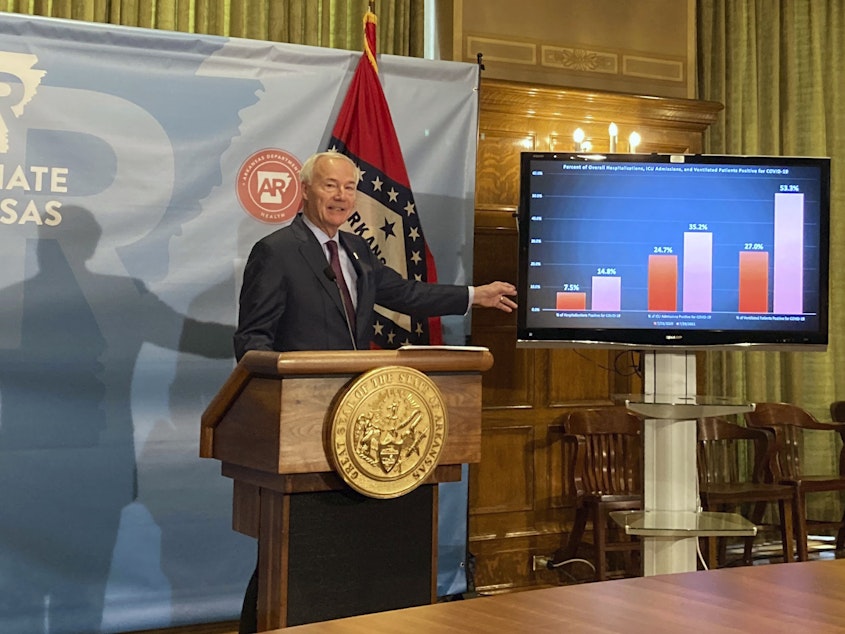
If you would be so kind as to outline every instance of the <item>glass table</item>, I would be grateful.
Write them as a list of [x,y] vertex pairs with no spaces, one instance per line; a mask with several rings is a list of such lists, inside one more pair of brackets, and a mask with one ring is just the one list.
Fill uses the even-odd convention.
[[611,518],[630,535],[660,537],[675,537],[746,536],[755,536],[758,530],[754,524],[739,514],[731,513],[700,511],[615,511],[610,513]]
[[660,419],[687,420],[715,416],[728,416],[753,411],[754,405],[735,397],[691,395],[653,394],[619,394],[612,397],[617,404],[625,405],[628,409],[649,419]]
[[754,536],[758,530],[754,524],[738,514],[702,511],[699,504],[696,459],[696,419],[714,416],[724,417],[753,411],[754,405],[737,398],[705,396],[690,393],[695,383],[694,358],[687,354],[656,353],[652,359],[653,369],[644,394],[615,395],[614,400],[644,418],[644,511],[619,511],[611,513],[612,519],[630,535],[640,536],[643,540],[644,574],[649,575],[691,571],[696,569],[697,537]]

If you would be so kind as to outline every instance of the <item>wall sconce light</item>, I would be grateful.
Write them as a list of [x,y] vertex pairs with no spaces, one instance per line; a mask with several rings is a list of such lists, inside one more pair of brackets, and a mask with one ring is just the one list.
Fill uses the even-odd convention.
[[[576,128],[573,133],[573,150],[576,152],[586,152],[588,153],[593,151],[593,145],[582,128]],[[609,153],[615,153],[619,151],[618,146],[618,142],[619,128],[615,122],[610,122],[608,129],[608,136],[609,140],[608,149]],[[636,153],[637,149],[641,142],[641,137],[638,132],[632,131],[628,138],[628,153]]]
[[583,144],[585,140],[585,132],[580,128],[576,128],[573,134],[574,146],[574,150],[577,152],[583,151]]

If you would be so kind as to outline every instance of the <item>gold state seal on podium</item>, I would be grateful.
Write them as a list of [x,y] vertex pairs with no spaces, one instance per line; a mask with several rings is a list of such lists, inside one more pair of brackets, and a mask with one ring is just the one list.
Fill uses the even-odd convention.
[[447,421],[443,396],[435,383],[423,373],[415,369],[402,366],[385,366],[365,372],[349,383],[334,406],[328,431],[328,452],[335,469],[350,487],[366,496],[385,499],[398,497],[411,491],[425,481],[438,464],[446,437]]

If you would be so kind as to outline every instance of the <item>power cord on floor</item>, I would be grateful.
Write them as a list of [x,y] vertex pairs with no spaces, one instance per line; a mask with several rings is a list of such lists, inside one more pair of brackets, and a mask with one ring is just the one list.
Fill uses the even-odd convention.
[[[701,549],[701,539],[696,536],[696,550],[699,562],[704,570],[710,570],[706,562]],[[697,477],[695,482],[696,490],[697,513],[702,513],[704,509],[701,501],[700,484]]]
[[709,568],[706,562],[701,549],[700,544],[700,539],[696,537],[696,550],[698,558],[703,570],[708,570]]
[[570,582],[574,584],[583,583],[585,579],[580,579],[573,574],[567,572],[563,567],[574,564],[584,564],[591,570],[593,577],[595,577],[596,571],[595,565],[591,561],[581,558],[572,558],[562,561],[556,562],[551,558],[546,564],[546,569],[554,570],[563,576]]
[[596,572],[595,565],[588,560],[581,558],[572,558],[559,562],[555,562],[551,559],[547,564],[547,569],[557,569],[569,564],[578,563],[582,563],[587,565],[592,571],[594,573]]

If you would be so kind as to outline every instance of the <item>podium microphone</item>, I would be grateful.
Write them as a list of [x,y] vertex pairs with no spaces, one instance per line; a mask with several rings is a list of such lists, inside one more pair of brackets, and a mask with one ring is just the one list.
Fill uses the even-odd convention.
[[[338,281],[337,276],[330,265],[323,270],[324,275],[337,286],[342,296],[342,292],[339,286],[340,282]],[[354,350],[358,350],[355,337],[352,330],[348,315],[344,307],[343,313],[352,345]]]

